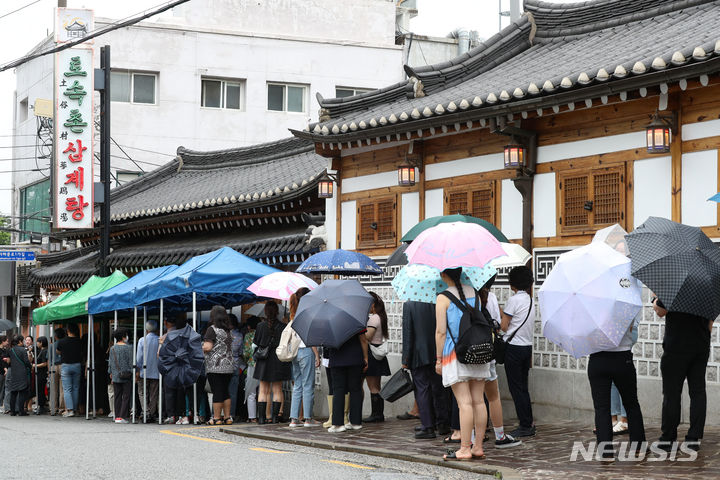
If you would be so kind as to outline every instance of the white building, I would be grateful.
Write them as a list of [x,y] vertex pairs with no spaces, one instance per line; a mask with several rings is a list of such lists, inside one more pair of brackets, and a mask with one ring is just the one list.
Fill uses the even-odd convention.
[[[193,0],[157,18],[111,32],[95,40],[96,67],[99,67],[99,46],[110,45],[112,57],[112,181],[119,183],[172,159],[179,145],[200,151],[245,146],[287,137],[289,128],[301,129],[318,116],[317,92],[326,97],[345,96],[403,81],[403,46],[396,45],[395,2],[391,0],[361,0],[340,4],[315,0],[296,0],[279,2],[247,2],[239,0]],[[49,122],[41,123],[32,110],[37,99],[52,100],[53,55],[48,55],[18,66],[14,119],[13,214],[25,218],[16,226],[23,231],[49,233],[49,180],[52,139]],[[40,43],[33,51],[45,50],[52,44],[52,36]],[[96,29],[113,21],[96,18]],[[29,235],[21,235],[14,240],[27,240]],[[97,181],[100,168],[96,165],[95,176]],[[94,152],[99,153],[98,141]]]

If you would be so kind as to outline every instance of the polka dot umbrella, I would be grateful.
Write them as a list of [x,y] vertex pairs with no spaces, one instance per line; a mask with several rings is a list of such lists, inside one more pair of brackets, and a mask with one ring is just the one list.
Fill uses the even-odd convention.
[[[437,268],[419,264],[412,264],[403,267],[393,280],[392,285],[399,298],[404,301],[417,301],[427,303],[435,303],[437,295],[449,286],[441,279],[440,272]],[[472,286],[476,289],[480,288],[497,273],[496,269],[488,264],[484,267],[464,267],[461,281]]]

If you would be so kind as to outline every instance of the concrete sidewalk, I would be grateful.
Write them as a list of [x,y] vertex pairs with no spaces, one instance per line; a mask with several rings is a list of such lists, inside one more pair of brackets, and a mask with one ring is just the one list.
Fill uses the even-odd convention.
[[[522,446],[504,449],[495,449],[493,440],[485,444],[486,460],[444,462],[442,458],[447,449],[458,445],[443,445],[441,437],[431,440],[415,440],[412,428],[420,422],[391,420],[381,424],[364,424],[362,430],[330,435],[321,427],[291,429],[286,424],[261,426],[253,424],[232,425],[221,430],[227,433],[248,437],[313,447],[352,452],[444,466],[509,479],[587,480],[602,479],[693,479],[700,475],[705,478],[720,478],[720,453],[717,448],[720,437],[720,427],[707,428],[702,447],[696,459],[689,461],[689,456],[681,451],[677,452],[673,459],[662,459],[651,453],[642,461],[617,461],[610,463],[583,459],[582,453],[576,455],[576,461],[570,461],[574,442],[582,441],[586,450],[594,438],[590,426],[568,422],[537,426],[537,437],[524,439]],[[656,440],[660,433],[654,426],[647,429],[648,442]],[[620,436],[615,439],[626,441],[628,436]],[[684,435],[685,427],[681,426],[680,436]]]

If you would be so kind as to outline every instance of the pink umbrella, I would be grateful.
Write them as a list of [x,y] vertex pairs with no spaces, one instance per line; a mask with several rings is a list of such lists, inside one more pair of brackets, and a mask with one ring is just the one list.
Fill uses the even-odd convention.
[[312,290],[318,286],[316,282],[304,275],[293,272],[287,272],[283,271],[269,274],[260,278],[248,287],[248,290],[258,296],[283,300],[289,300],[290,296],[300,288],[305,287]]
[[479,225],[471,223],[455,222],[439,224],[422,232],[407,248],[406,253],[410,264],[423,264],[443,270],[448,268],[465,267],[484,267],[491,259],[506,255],[499,241],[489,232]]

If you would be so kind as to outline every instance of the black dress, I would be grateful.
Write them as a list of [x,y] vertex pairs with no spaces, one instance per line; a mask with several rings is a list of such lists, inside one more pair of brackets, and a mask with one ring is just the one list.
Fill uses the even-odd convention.
[[253,376],[257,380],[269,382],[278,382],[291,380],[292,374],[292,362],[282,362],[278,359],[275,351],[279,343],[282,332],[286,325],[278,321],[274,322],[272,328],[266,320],[259,323],[255,331],[254,343],[259,347],[270,346],[268,357],[264,360],[256,360],[256,364]]

